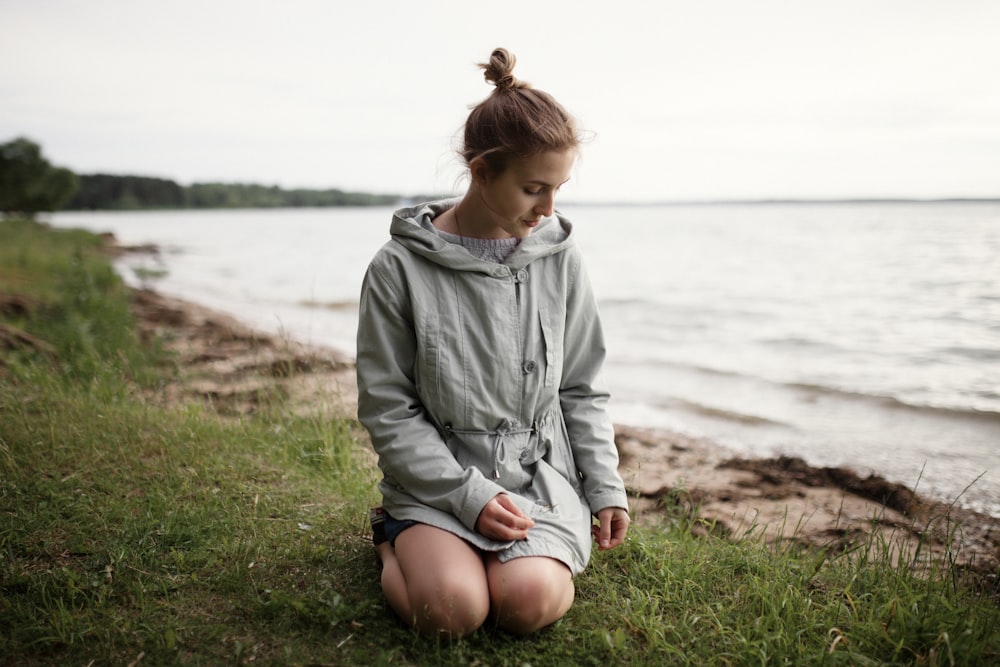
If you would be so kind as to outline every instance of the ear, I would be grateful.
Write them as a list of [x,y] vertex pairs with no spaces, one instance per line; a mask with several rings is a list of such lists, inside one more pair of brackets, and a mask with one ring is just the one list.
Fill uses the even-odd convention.
[[478,185],[485,185],[488,179],[489,173],[489,168],[484,157],[480,156],[473,159],[469,164],[469,170],[472,181]]

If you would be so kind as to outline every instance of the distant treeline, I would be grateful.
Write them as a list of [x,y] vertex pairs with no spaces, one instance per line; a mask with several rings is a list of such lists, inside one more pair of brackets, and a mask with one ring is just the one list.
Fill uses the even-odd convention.
[[400,201],[401,196],[342,191],[338,189],[315,190],[309,189],[286,190],[278,187],[252,184],[212,183],[196,183],[189,186],[183,186],[172,180],[152,177],[93,174],[78,175],[79,187],[63,208],[74,210],[126,210],[149,209],[315,207],[393,205]]

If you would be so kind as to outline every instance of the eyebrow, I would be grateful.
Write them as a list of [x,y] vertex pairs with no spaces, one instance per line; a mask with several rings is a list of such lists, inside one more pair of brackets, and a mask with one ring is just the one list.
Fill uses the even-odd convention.
[[[528,184],[538,185],[546,187],[553,187],[550,183],[540,180],[530,180],[525,182]],[[558,185],[560,186],[569,182],[572,178],[568,178]]]

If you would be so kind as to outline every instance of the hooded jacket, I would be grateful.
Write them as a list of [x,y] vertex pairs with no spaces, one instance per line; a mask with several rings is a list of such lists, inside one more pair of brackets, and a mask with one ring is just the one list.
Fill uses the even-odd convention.
[[[379,486],[386,511],[395,518],[414,520],[452,531],[481,549],[498,552],[501,560],[528,555],[544,555],[564,561],[575,575],[587,565],[591,549],[591,515],[607,507],[627,508],[627,496],[619,473],[613,428],[605,407],[609,396],[597,381],[606,350],[594,297],[572,235],[572,224],[558,213],[545,219],[501,265],[484,261],[440,237],[431,221],[456,203],[450,200],[401,209],[392,217],[391,240],[378,251],[367,269],[362,288],[357,346],[359,419],[369,432],[383,476]],[[498,543],[477,533],[473,527],[485,504],[504,491],[536,522],[525,540]]]

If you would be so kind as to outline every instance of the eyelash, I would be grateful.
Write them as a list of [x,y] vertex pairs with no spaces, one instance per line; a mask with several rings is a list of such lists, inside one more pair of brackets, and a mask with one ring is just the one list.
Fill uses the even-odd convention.
[[[529,195],[538,195],[542,193],[542,189],[537,190],[533,191],[529,189],[525,188],[524,192]],[[553,189],[557,193],[560,191],[562,186],[560,185]]]

